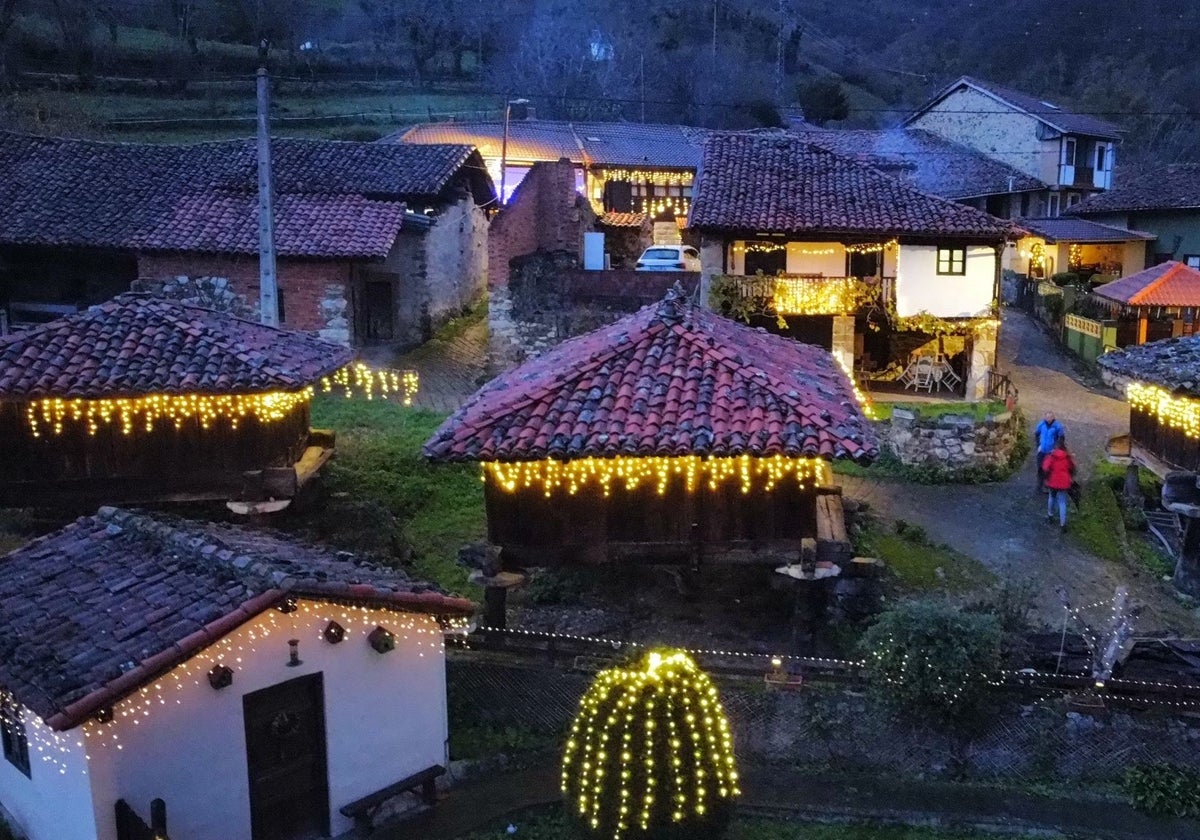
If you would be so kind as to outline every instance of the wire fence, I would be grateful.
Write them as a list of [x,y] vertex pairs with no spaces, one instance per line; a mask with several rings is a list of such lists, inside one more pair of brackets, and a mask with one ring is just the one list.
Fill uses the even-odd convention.
[[[1128,765],[1167,762],[1200,770],[1200,721],[1163,712],[1103,711],[1088,715],[1070,711],[1061,697],[1022,705],[1012,703],[991,718],[976,737],[966,742],[909,721],[896,719],[860,693],[837,687],[807,685],[796,691],[778,690],[745,679],[717,680],[742,762],[820,767],[841,771],[930,776],[952,772],[971,781],[1034,784],[1049,781],[1119,783]],[[520,729],[559,737],[566,731],[593,676],[589,671],[506,661],[492,661],[485,656],[459,654],[448,658],[448,686],[454,718],[450,724]]]

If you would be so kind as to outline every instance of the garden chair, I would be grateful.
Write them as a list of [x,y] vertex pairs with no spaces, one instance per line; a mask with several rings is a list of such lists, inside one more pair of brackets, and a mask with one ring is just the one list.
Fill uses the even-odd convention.
[[920,390],[924,389],[927,393],[931,393],[934,385],[934,362],[928,357],[921,357],[916,362],[913,373],[914,379],[914,390]]

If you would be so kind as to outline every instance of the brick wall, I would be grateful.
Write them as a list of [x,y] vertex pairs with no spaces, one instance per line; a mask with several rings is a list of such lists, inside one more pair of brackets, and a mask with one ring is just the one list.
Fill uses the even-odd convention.
[[541,162],[534,165],[523,180],[506,207],[492,220],[488,243],[488,287],[508,284],[510,260],[539,251],[561,251],[581,253],[583,232],[592,229],[595,217],[587,201],[575,191],[575,167],[570,161],[563,159],[556,162]]
[[[329,285],[349,283],[351,263],[344,261],[307,261],[280,259],[277,263],[277,280],[284,304],[283,326],[297,330],[318,331],[326,327],[321,305]],[[242,295],[253,309],[257,310],[259,294],[259,269],[257,256],[140,253],[138,257],[138,277],[144,280],[166,280],[180,276],[197,277],[226,277],[237,294]]]

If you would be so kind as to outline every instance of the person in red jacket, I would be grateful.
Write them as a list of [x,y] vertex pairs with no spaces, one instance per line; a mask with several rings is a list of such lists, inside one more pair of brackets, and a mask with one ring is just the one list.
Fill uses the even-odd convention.
[[1076,467],[1075,463],[1066,446],[1064,438],[1059,437],[1054,448],[1044,459],[1041,466],[1045,476],[1045,485],[1048,489],[1046,520],[1052,522],[1055,503],[1058,505],[1060,527],[1065,530],[1066,526],[1068,498]]

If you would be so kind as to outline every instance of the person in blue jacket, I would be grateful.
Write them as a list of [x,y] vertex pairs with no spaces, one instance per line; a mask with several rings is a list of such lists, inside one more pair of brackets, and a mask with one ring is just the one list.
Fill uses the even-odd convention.
[[1036,427],[1034,433],[1035,442],[1037,447],[1036,461],[1037,467],[1037,491],[1044,491],[1046,474],[1042,467],[1046,458],[1055,448],[1058,442],[1064,438],[1065,430],[1052,411],[1047,411],[1042,420]]

